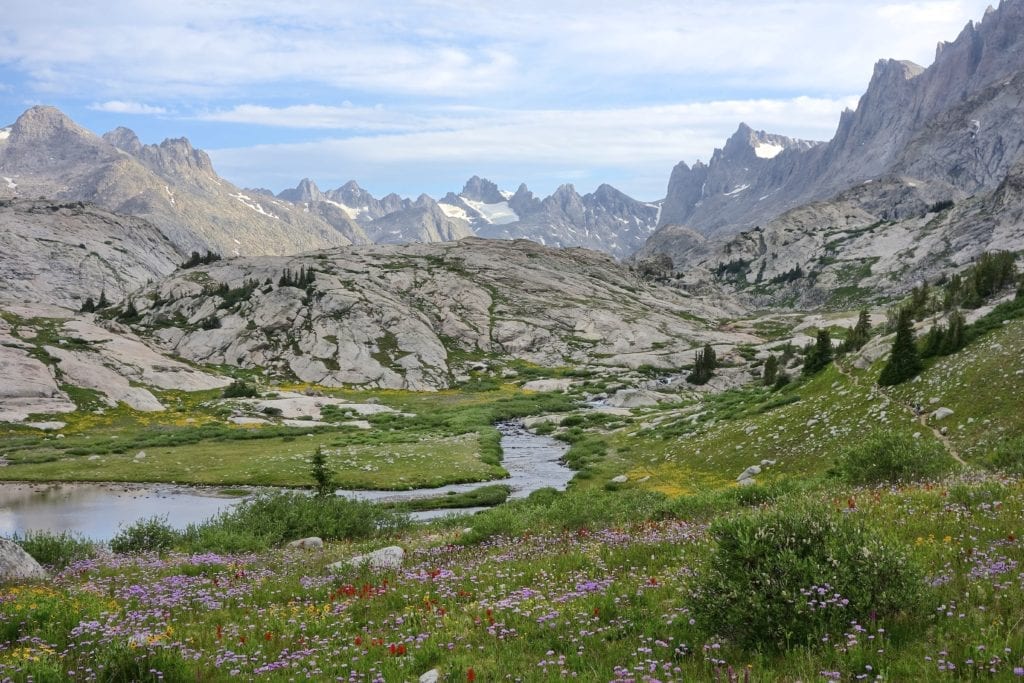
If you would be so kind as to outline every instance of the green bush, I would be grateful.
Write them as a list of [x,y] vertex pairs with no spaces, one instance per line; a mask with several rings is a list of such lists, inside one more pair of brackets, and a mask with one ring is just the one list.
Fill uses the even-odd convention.
[[938,478],[952,470],[954,463],[940,443],[931,440],[915,439],[907,434],[896,434],[884,432],[874,432],[841,453],[836,469],[841,478],[853,484],[873,484],[918,481]]
[[38,562],[59,571],[63,569],[73,562],[95,556],[97,552],[97,545],[92,541],[66,531],[59,533],[44,531],[30,532],[26,533],[24,537],[15,536],[13,540]]
[[542,489],[524,500],[516,500],[472,516],[472,532],[462,538],[462,543],[476,543],[496,535],[515,536],[545,528],[561,530],[591,529],[637,523],[646,520],[663,517],[667,504],[667,497],[660,493],[638,489],[629,489],[615,492],[598,490],[556,492],[549,489]]
[[401,529],[408,524],[408,516],[368,502],[333,496],[312,496],[298,492],[277,492],[242,501],[236,506],[203,523],[189,526],[184,534],[183,545],[189,549],[228,552],[264,549],[307,536],[318,536],[326,540],[352,540],[369,538]]
[[852,622],[876,618],[885,619],[912,612],[922,599],[923,573],[902,546],[877,529],[870,528],[860,514],[835,512],[821,505],[801,501],[781,508],[738,513],[716,521],[709,529],[714,545],[706,567],[695,577],[692,590],[692,613],[696,624],[708,637],[721,636],[748,650],[783,650],[791,647],[818,644],[827,633],[838,638]]
[[124,553],[167,550],[179,544],[182,538],[182,533],[168,525],[166,516],[156,516],[138,521],[126,527],[121,528],[110,542],[111,549],[116,553]]
[[242,380],[237,380],[225,388],[222,394],[223,398],[252,398],[260,396],[258,390],[252,385]]

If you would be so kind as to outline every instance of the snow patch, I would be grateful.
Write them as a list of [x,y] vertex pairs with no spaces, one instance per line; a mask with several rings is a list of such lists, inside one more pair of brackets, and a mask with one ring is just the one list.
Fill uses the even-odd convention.
[[749,184],[745,184],[729,192],[724,194],[724,196],[735,196],[749,188],[750,186]]
[[17,188],[17,184],[14,182],[13,178],[5,177],[1,177],[6,183],[8,189],[14,190]]
[[771,159],[775,157],[783,151],[784,151],[784,147],[781,145],[770,143],[758,143],[754,148],[755,155],[759,158],[766,159]]
[[241,193],[229,195],[242,203],[249,208],[256,212],[276,220],[279,220],[277,216],[266,211],[259,202],[257,202],[250,197]]
[[456,218],[468,221],[471,219],[463,208],[442,202],[439,202],[438,205],[442,212],[447,216],[451,218]]
[[499,194],[507,201],[511,199],[514,195],[512,192],[504,190],[499,190]]
[[519,217],[509,205],[507,201],[493,204],[488,204],[472,200],[462,197],[463,201],[482,216],[484,221],[491,224],[498,225],[504,225],[518,221]]
[[0,129],[0,141],[6,140],[9,136],[11,131],[11,127],[8,127]]
[[173,194],[168,185],[165,185],[165,190],[169,196],[169,200],[172,206],[176,205],[175,204],[175,199]]
[[363,206],[363,210],[356,209],[342,203],[336,202],[325,198],[324,201],[344,211],[349,218],[354,220],[364,211],[368,208]]

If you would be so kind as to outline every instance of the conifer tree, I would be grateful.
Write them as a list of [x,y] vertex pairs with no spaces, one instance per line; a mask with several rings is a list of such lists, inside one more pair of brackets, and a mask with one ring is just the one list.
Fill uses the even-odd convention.
[[710,344],[706,344],[703,350],[697,352],[695,359],[694,369],[687,378],[687,382],[698,385],[702,385],[708,382],[713,375],[714,370],[717,368],[717,361],[716,354],[713,348]]
[[96,308],[96,305],[93,300],[92,297],[88,297],[82,305],[80,311],[83,312],[95,312]]
[[311,475],[315,482],[315,491],[317,496],[323,497],[331,496],[334,492],[335,486],[333,479],[333,474],[328,467],[322,446],[318,446],[312,458],[311,465]]
[[778,376],[779,364],[778,359],[774,354],[770,354],[765,362],[763,376],[763,385],[770,387],[774,385]]
[[878,381],[880,386],[892,386],[906,381],[918,374],[922,368],[915,341],[913,329],[913,310],[906,308],[901,311],[897,324],[896,335],[889,360],[883,369]]
[[816,341],[813,346],[809,346],[805,358],[803,370],[803,374],[807,376],[815,374],[825,368],[833,360],[834,354],[830,333],[827,329],[818,330]]
[[949,324],[946,330],[939,350],[939,354],[944,355],[949,355],[958,351],[964,347],[965,343],[965,337],[964,335],[966,322],[959,310],[954,310],[949,317]]

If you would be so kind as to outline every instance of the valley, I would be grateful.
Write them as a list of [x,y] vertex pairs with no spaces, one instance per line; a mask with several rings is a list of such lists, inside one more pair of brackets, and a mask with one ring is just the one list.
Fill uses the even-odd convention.
[[[448,194],[371,192],[352,180],[326,190],[371,146],[375,129],[398,125],[404,148],[372,149],[366,173],[430,153],[417,172],[441,175],[465,153],[447,135],[483,109],[458,105],[419,118],[396,104],[235,108],[197,111],[116,101],[83,106],[91,126],[119,111],[143,125],[96,133],[55,106],[34,103],[0,130],[0,537],[0,679],[7,681],[564,681],[665,682],[1018,680],[1024,674],[1024,182],[1024,0],[1005,0],[938,47],[930,67],[893,59],[878,60],[856,108],[844,111],[828,141],[766,132],[742,123],[708,162],[677,163],[661,198],[639,201],[605,182],[577,191],[589,174],[567,163],[545,198],[504,172],[508,189],[477,174]],[[242,187],[217,173],[212,159],[239,159],[231,141],[276,130],[282,111],[348,137],[301,142],[299,131],[263,147],[318,160],[300,176],[288,164],[265,172],[287,188]],[[518,146],[494,123],[479,132],[512,156],[472,161],[493,170],[502,159],[544,158],[536,177],[549,183],[551,142]],[[224,135],[208,153],[183,137],[142,142],[169,123]],[[604,127],[618,116],[695,116],[697,104],[603,111]],[[640,155],[632,134],[608,145],[620,156]],[[429,64],[473,61],[442,51]],[[770,105],[753,99],[738,109],[750,114]],[[544,109],[540,122],[566,114]]]

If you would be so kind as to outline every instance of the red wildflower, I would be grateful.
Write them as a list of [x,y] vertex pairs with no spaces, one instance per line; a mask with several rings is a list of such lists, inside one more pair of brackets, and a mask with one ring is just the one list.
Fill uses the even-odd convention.
[[354,640],[354,644],[357,646],[361,646],[363,642],[363,640],[361,636],[356,636]]
[[472,682],[476,680],[476,674],[474,669],[471,666],[467,671],[467,681]]
[[216,631],[216,636],[217,640],[221,640],[223,636],[223,628],[221,624],[217,624]]
[[273,637],[272,632],[268,631],[264,633],[264,638],[267,642],[268,641],[272,640]]

